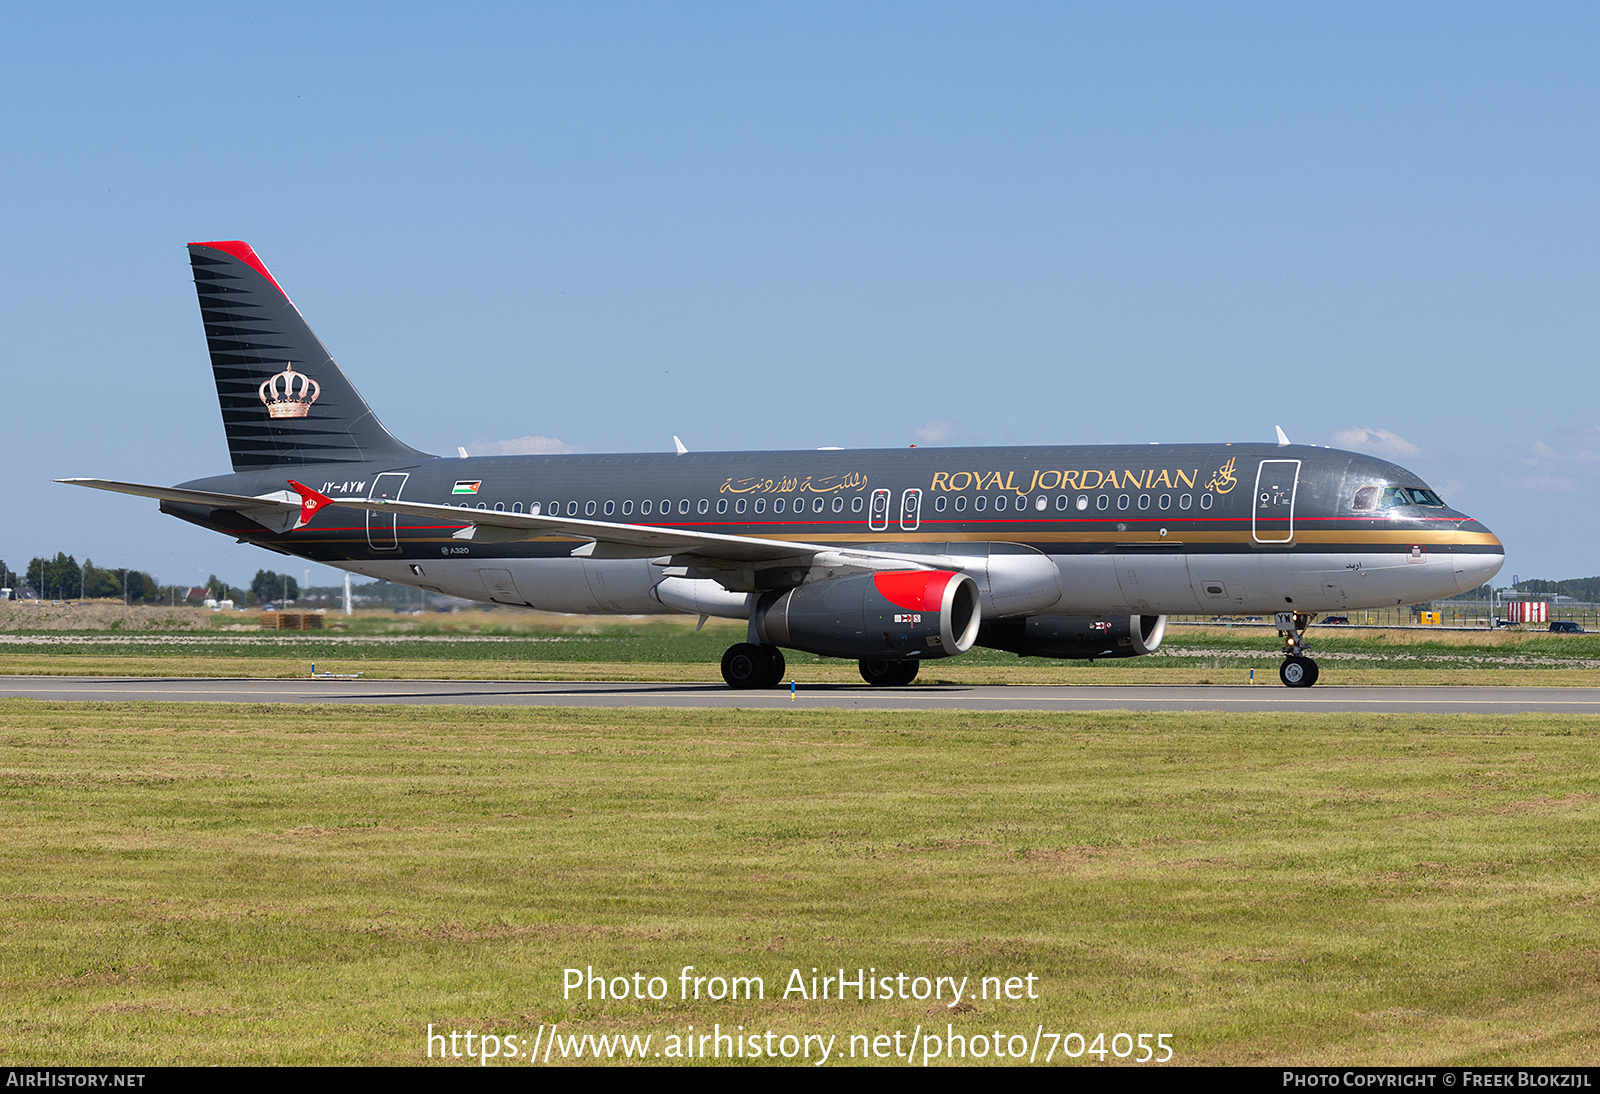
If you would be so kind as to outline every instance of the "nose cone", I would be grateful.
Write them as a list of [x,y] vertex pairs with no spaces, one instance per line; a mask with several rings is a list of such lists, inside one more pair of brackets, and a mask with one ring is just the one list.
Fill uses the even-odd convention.
[[1454,575],[1459,591],[1466,592],[1478,588],[1492,579],[1504,565],[1505,558],[1503,545],[1495,535],[1477,521],[1472,521],[1459,528],[1457,542],[1454,548],[1455,570]]

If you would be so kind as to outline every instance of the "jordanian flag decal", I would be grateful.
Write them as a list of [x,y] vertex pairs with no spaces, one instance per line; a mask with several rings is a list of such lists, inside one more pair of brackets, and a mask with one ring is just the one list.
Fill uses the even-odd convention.
[[453,495],[469,495],[478,493],[481,484],[481,480],[463,480],[455,482],[452,492]]

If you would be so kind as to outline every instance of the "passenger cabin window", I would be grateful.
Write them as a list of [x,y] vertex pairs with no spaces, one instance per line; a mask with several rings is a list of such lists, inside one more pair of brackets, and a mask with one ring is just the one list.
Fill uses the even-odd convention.
[[934,507],[937,512],[945,512],[947,505],[947,498],[942,495],[935,499]]
[[623,515],[631,515],[633,508],[633,501],[630,499],[622,501],[622,511]]
[[640,511],[642,515],[649,515],[652,511],[652,500],[646,499],[641,502]]
[[851,511],[858,514],[862,512],[864,507],[864,502],[862,497],[858,495],[852,500]]
[[754,505],[754,512],[758,514],[764,513],[766,506],[766,499],[762,498],[756,498]]
[[700,499],[697,506],[697,512],[700,514],[707,514],[709,510],[709,503],[708,499]]
[[615,509],[615,502],[612,500],[607,500],[604,504],[604,514],[607,516],[613,516]]
[[596,513],[596,502],[590,499],[585,506],[585,514],[588,516],[594,516]]
[[717,504],[717,512],[719,515],[726,514],[728,510],[728,502],[726,498],[719,498]]
[[957,512],[961,512],[965,510],[967,506],[967,498],[963,495],[958,495],[955,500],[955,509]]
[[745,513],[747,506],[747,499],[741,497],[735,500],[735,512],[741,514]]
[[773,500],[773,509],[774,513],[780,513],[784,512],[786,505],[786,500],[780,497]]

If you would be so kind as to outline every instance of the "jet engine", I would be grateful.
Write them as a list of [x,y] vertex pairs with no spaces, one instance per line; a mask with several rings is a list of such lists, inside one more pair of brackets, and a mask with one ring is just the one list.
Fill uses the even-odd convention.
[[978,637],[978,644],[1015,653],[1022,656],[1080,659],[1138,656],[1154,652],[1163,640],[1167,616],[1103,616],[1046,614],[1017,619],[996,620],[983,624]]
[[981,613],[977,583],[969,576],[952,571],[883,571],[829,579],[762,596],[753,614],[760,643],[842,658],[888,660],[943,658],[967,652],[978,636]]

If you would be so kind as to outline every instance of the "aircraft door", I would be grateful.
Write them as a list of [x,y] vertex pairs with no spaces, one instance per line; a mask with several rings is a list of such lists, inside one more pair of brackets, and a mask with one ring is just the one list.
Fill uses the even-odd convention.
[[527,604],[517,587],[510,570],[495,568],[479,568],[478,573],[483,581],[491,600],[496,603],[523,606]]
[[1292,542],[1294,535],[1293,521],[1296,490],[1301,460],[1261,460],[1258,470],[1252,509],[1252,532],[1255,542],[1267,544],[1286,544]]
[[870,501],[869,516],[869,530],[874,531],[886,531],[889,518],[890,491],[886,489],[873,490]]
[[[373,550],[398,550],[397,515],[367,511],[366,515],[368,544]],[[368,496],[369,500],[399,500],[409,473],[393,472],[380,474],[374,481]]]

